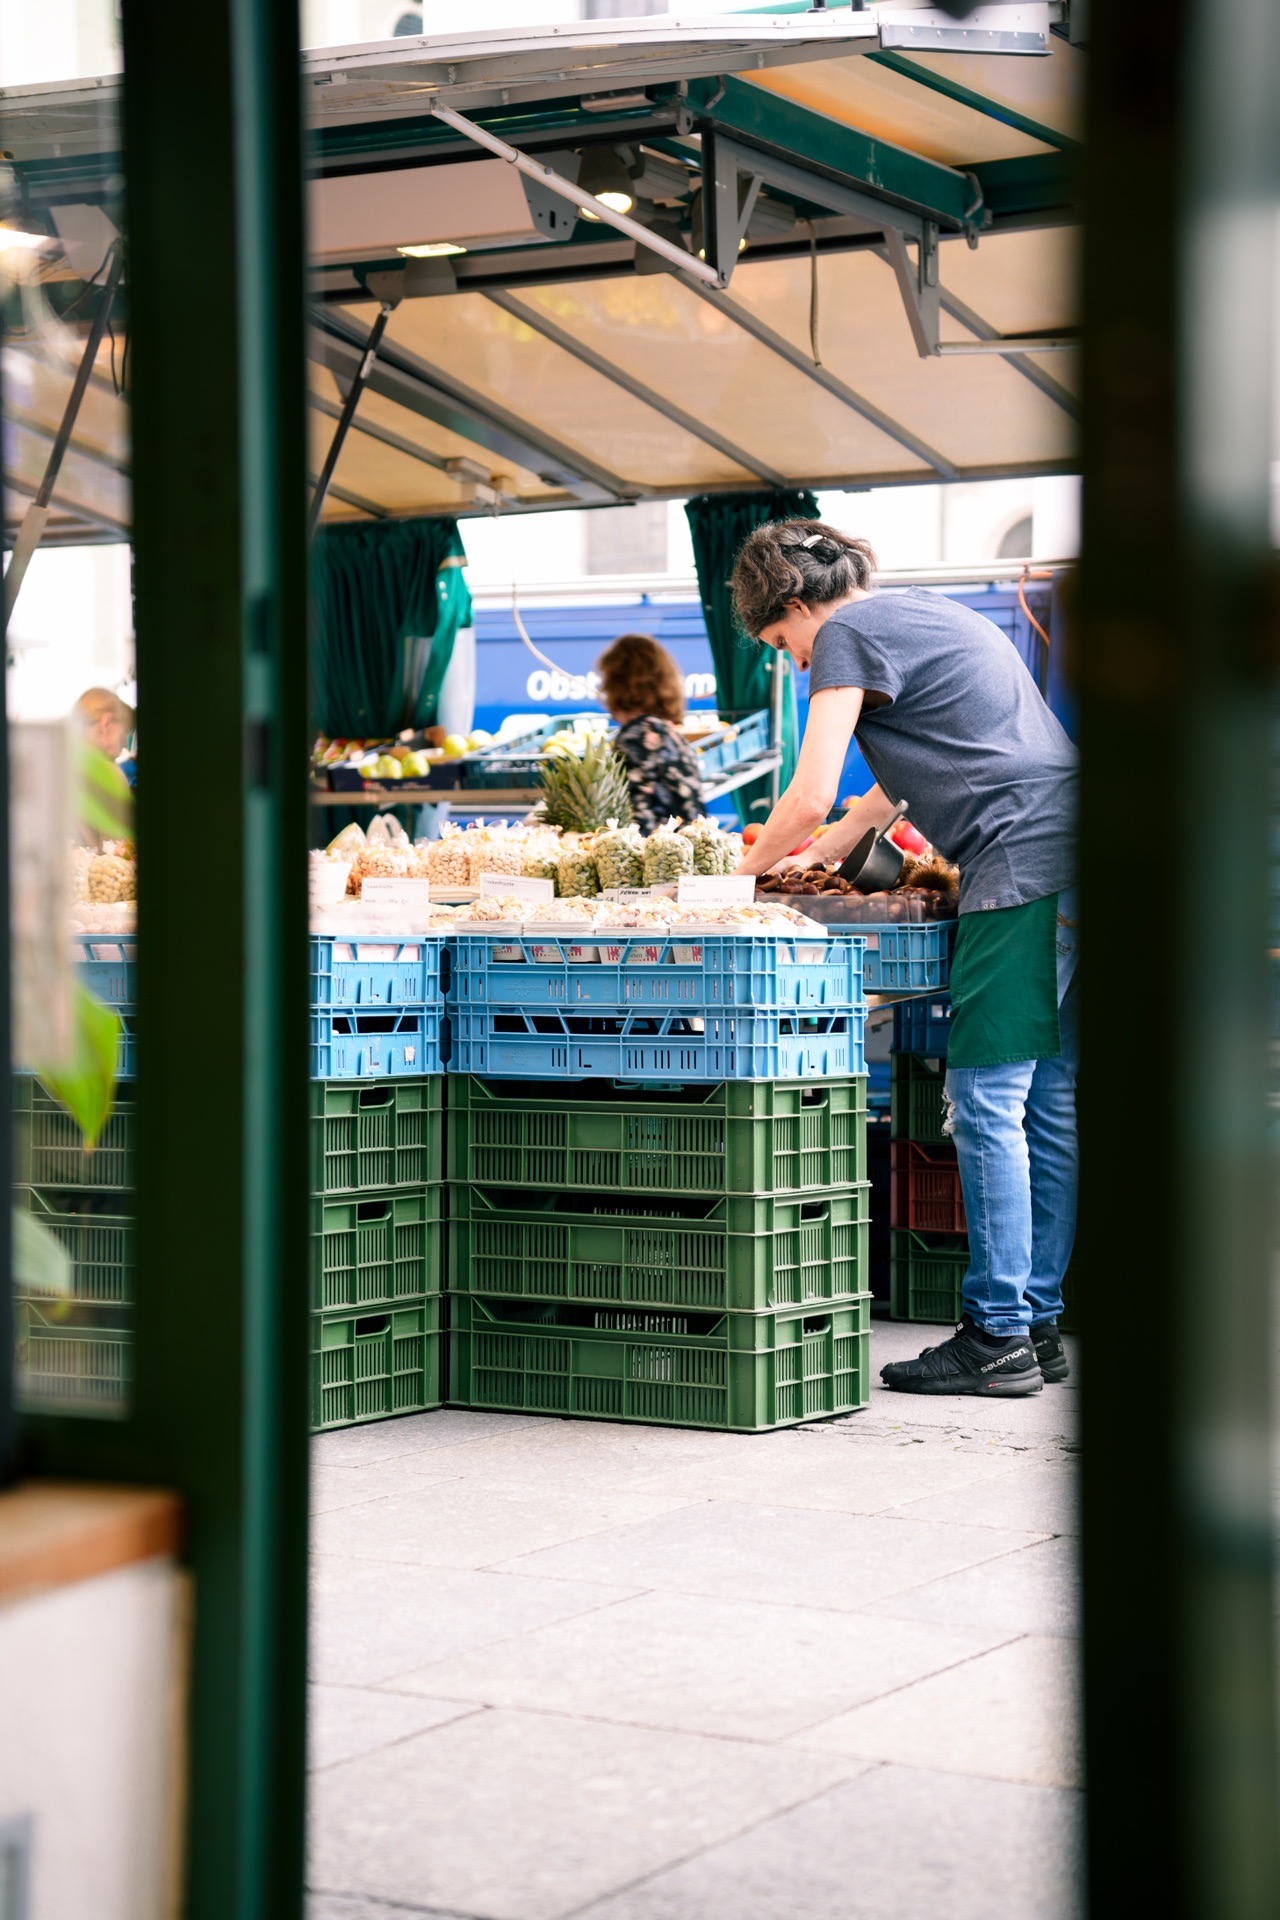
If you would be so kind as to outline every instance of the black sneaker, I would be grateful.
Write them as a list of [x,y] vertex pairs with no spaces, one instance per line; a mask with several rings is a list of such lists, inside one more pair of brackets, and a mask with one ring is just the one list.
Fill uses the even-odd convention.
[[881,1368],[881,1380],[891,1390],[921,1394],[973,1395],[991,1397],[1020,1397],[1042,1391],[1043,1380],[1032,1339],[1026,1334],[1004,1338],[985,1333],[966,1314],[953,1336],[937,1347],[927,1348],[914,1360],[890,1363]]
[[1056,1320],[1049,1320],[1032,1326],[1030,1330],[1037,1360],[1044,1380],[1050,1383],[1059,1383],[1068,1379],[1070,1370],[1063,1339]]

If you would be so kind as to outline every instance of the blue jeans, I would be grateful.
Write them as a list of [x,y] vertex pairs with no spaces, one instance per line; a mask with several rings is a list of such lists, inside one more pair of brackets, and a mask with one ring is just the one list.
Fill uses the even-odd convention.
[[[945,1083],[950,1132],[956,1146],[969,1233],[970,1262],[962,1290],[964,1312],[993,1335],[1012,1336],[1062,1313],[1062,1280],[1070,1259],[1075,1235],[1078,1173],[1075,1091],[1079,1052],[1076,928],[1060,923],[1058,933],[1058,987],[1062,1057],[948,1070]],[[1074,923],[1075,894],[1061,896],[1060,916]]]

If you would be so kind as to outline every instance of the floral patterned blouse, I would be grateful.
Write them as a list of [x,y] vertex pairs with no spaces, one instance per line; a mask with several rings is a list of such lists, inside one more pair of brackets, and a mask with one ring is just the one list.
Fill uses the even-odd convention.
[[687,740],[674,725],[662,718],[639,716],[622,725],[613,742],[627,766],[632,804],[637,824],[648,835],[673,817],[687,823],[703,816],[704,804],[695,755]]

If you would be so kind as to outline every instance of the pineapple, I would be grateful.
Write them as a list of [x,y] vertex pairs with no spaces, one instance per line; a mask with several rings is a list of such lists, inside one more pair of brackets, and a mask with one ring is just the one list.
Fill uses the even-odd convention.
[[581,756],[562,748],[546,755],[541,772],[544,816],[548,823],[569,831],[590,832],[604,827],[610,818],[623,824],[632,821],[633,813],[626,767],[612,745],[602,738],[586,738]]

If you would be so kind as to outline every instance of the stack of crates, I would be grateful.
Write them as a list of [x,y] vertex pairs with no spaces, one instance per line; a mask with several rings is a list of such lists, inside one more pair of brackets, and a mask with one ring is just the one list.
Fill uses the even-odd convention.
[[526,936],[514,941],[456,937],[449,999],[452,1048],[448,1089],[447,1165],[450,1199],[449,1404],[756,1432],[864,1406],[868,1392],[866,1085],[862,1067],[862,941],[837,939],[813,952],[759,936],[622,936],[585,954]]
[[73,942],[77,978],[118,1017],[117,1091],[112,1112],[93,1151],[87,1151],[78,1125],[46,1087],[28,1071],[13,1074],[15,1208],[32,1216],[61,1244],[70,1264],[70,1299],[18,1294],[20,1392],[34,1405],[100,1414],[121,1414],[129,1402],[132,1354],[134,1162],[136,1138],[135,1075],[136,945],[131,936],[76,936]]
[[[946,995],[904,1000],[894,1008],[894,1041],[891,1059],[891,1200],[890,1313],[897,1320],[957,1324],[962,1310],[962,1289],[969,1262],[967,1226],[955,1147],[943,1132],[946,1059],[952,1008]],[[1060,1325],[1072,1331],[1068,1282],[1063,1284],[1068,1304]]]
[[70,1262],[71,1298],[42,1297],[17,1289],[20,1389],[31,1405],[100,1415],[121,1414],[128,1405],[131,1375],[133,1279],[133,1198],[136,1112],[131,1081],[120,1082],[114,1108],[92,1153],[86,1150],[79,1127],[55,1097],[29,1072],[13,1076],[15,1207],[32,1215],[62,1246]]
[[440,1406],[444,1271],[443,1178],[444,1099],[440,1039],[443,942],[439,936],[372,937],[353,941],[311,936],[312,1010],[310,1305],[311,1355],[311,1423],[314,1431]]

